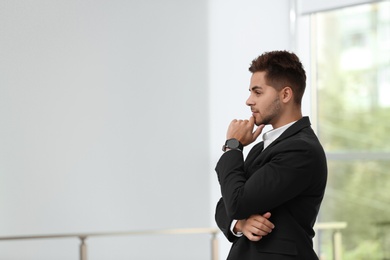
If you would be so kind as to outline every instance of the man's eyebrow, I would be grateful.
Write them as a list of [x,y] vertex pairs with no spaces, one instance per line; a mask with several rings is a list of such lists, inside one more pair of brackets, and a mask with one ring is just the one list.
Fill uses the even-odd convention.
[[249,91],[262,90],[262,87],[260,86],[253,86],[253,87],[249,89]]

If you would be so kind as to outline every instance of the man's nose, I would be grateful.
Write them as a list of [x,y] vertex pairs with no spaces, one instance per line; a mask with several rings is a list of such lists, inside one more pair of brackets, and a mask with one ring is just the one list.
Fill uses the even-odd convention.
[[250,96],[246,101],[246,105],[248,106],[252,106],[253,104],[253,102]]

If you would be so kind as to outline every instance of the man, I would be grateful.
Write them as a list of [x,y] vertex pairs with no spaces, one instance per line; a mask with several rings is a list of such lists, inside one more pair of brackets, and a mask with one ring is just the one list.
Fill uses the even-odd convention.
[[[246,103],[252,111],[252,116],[247,120],[232,120],[227,131],[227,141],[223,147],[224,153],[217,163],[216,170],[221,188],[222,197],[216,207],[216,222],[229,241],[233,242],[228,258],[230,260],[266,260],[289,259],[309,260],[318,259],[313,249],[314,225],[324,194],[327,177],[326,158],[323,149],[311,127],[309,117],[302,117],[301,102],[306,84],[306,75],[300,60],[295,54],[285,51],[266,52],[253,61],[249,69],[252,74],[249,91],[250,95]],[[245,161],[243,157],[243,148],[255,141],[261,133],[264,125],[272,125],[273,129],[263,135],[264,141],[257,144],[251,149]],[[254,131],[254,124],[258,126]]]

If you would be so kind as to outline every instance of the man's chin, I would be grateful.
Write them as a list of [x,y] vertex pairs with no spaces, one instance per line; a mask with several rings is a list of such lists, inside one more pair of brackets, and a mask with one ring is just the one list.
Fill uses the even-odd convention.
[[258,126],[263,125],[267,125],[271,123],[269,122],[270,120],[266,118],[262,118],[258,115],[259,116],[255,117],[255,125]]
[[267,120],[258,120],[258,122],[257,120],[255,124],[258,126],[261,125],[268,125],[271,123]]

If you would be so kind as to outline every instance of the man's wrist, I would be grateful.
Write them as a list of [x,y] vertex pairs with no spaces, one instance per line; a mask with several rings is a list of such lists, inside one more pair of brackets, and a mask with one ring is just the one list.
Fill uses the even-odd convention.
[[[231,225],[230,229],[233,234],[234,235],[238,237],[240,237],[244,234],[241,231],[240,224],[241,224],[239,220],[233,220],[231,224]],[[239,224],[239,228],[238,226]]]

